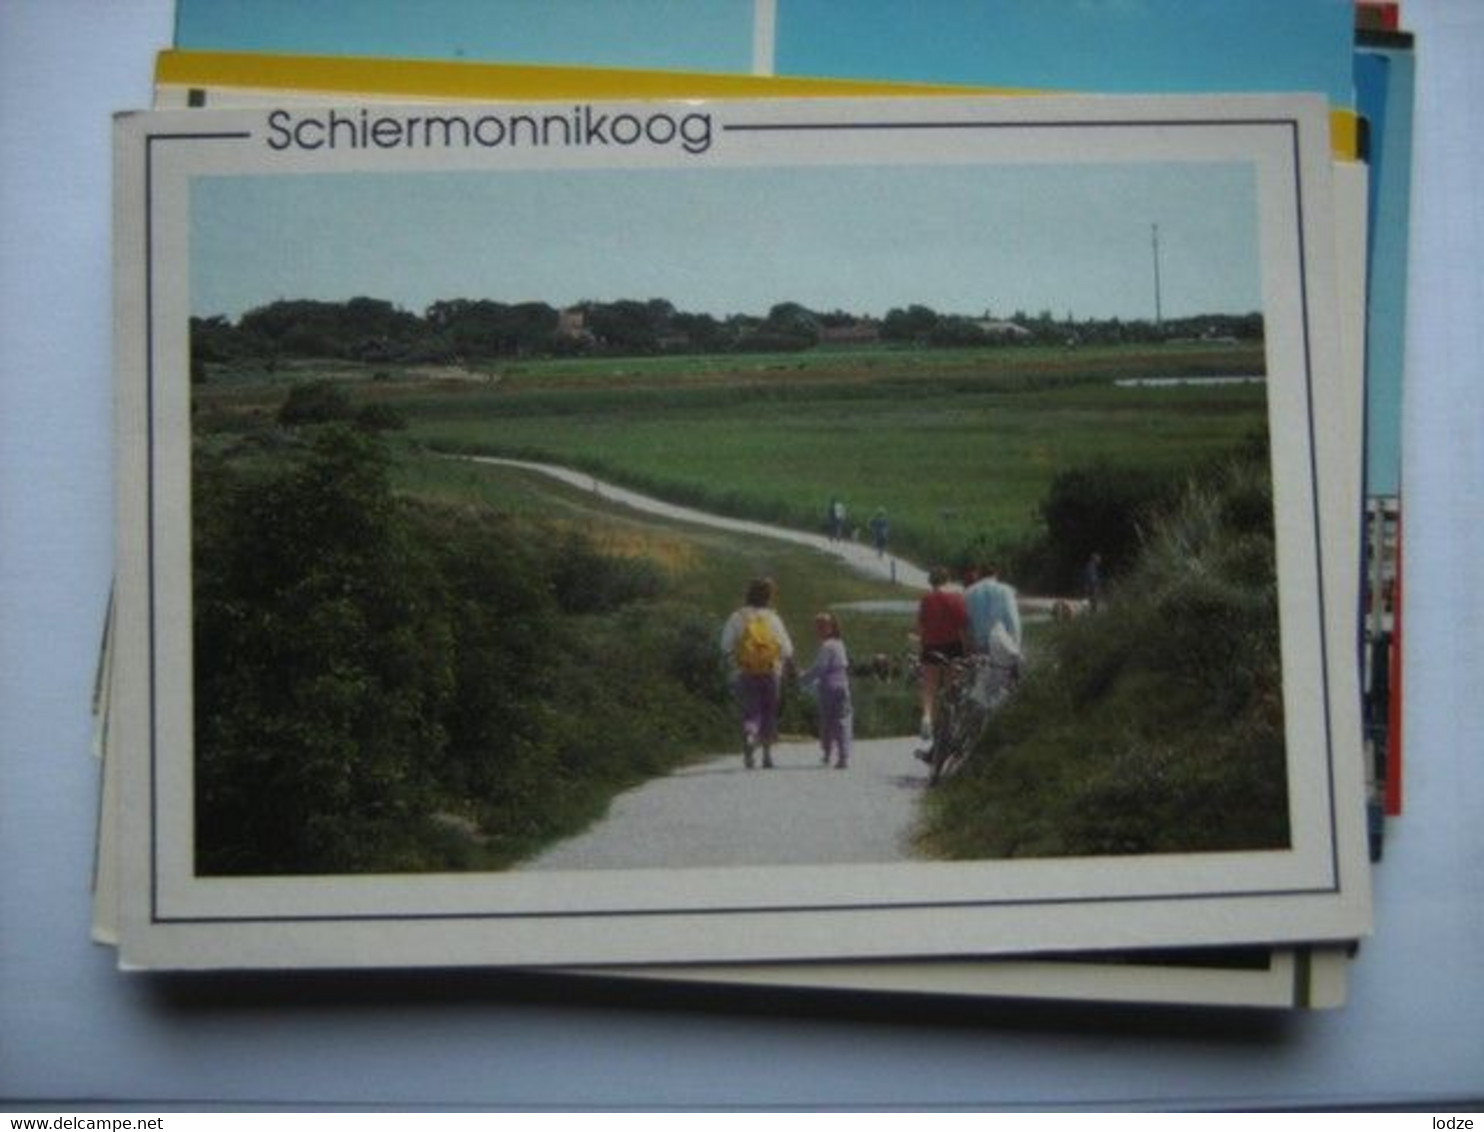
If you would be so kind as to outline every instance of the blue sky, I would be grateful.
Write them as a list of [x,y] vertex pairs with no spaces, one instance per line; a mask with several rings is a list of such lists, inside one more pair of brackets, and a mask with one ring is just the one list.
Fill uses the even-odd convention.
[[341,300],[365,294],[420,314],[433,300],[459,298],[549,302],[663,298],[688,311],[761,314],[780,300],[878,317],[890,308],[919,302],[945,313],[1008,315],[1019,310],[1086,317],[1152,318],[1155,309],[1151,225],[1159,225],[1163,314],[1240,313],[1260,309],[1255,172],[1241,162],[1111,165],[905,166],[469,173],[263,175],[197,178],[192,185],[191,272],[192,314],[237,316],[279,298]]

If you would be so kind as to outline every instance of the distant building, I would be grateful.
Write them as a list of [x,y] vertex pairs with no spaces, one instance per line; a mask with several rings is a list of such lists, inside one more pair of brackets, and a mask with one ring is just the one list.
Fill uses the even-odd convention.
[[880,341],[880,325],[870,320],[860,320],[849,324],[829,326],[821,326],[818,331],[818,341],[820,346],[846,346],[872,344]]
[[989,318],[974,321],[974,326],[988,337],[1004,340],[1017,340],[1028,339],[1032,337],[1032,332],[1027,328],[1013,321]]
[[559,312],[556,333],[557,338],[562,339],[589,342],[594,340],[594,335],[585,326],[585,312],[580,308],[570,308]]

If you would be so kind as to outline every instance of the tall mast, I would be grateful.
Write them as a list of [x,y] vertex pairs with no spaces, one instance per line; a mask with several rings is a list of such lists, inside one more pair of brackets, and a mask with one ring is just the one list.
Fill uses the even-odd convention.
[[1162,310],[1159,247],[1159,227],[1157,223],[1151,225],[1152,238],[1151,236],[1154,277],[1155,324],[1157,329],[1162,328]]

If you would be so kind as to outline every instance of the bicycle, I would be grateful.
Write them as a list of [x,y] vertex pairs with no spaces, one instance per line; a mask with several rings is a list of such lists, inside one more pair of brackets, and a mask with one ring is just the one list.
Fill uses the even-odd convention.
[[938,690],[930,746],[915,752],[929,767],[929,786],[957,772],[971,756],[991,717],[1009,695],[1018,681],[1020,665],[1018,654],[1006,657],[989,654],[973,654],[950,661]]

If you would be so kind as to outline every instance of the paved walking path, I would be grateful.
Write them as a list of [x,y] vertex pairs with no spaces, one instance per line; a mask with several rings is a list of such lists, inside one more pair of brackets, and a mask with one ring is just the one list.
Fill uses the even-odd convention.
[[[817,741],[804,740],[780,744],[774,751],[775,769],[744,769],[740,752],[715,756],[649,782],[615,798],[606,816],[587,832],[560,843],[519,867],[523,870],[718,867],[737,865],[874,863],[913,860],[912,834],[927,778],[927,768],[912,756],[918,742],[914,737],[857,741],[848,769],[822,766]],[[858,572],[920,590],[929,588],[925,569],[899,558],[878,555],[873,547],[759,522],[730,518],[675,504],[600,480],[587,473],[558,465],[495,457],[459,456],[471,462],[518,469],[551,477],[603,500],[676,521],[789,542],[829,554]],[[1023,612],[1048,610],[1052,599],[1020,599]],[[916,605],[912,598],[902,611],[910,614]]]
[[851,766],[843,770],[822,765],[817,742],[785,742],[774,749],[775,769],[745,770],[740,753],[712,758],[647,783],[614,799],[607,816],[590,830],[519,866],[521,870],[555,870],[879,863],[914,859],[911,835],[926,782],[927,768],[911,756],[917,740],[907,737],[856,742]]
[[587,473],[553,464],[492,457],[464,456],[459,458],[473,462],[521,469],[542,474],[589,492],[597,497],[665,518],[730,531],[761,536],[811,547],[836,557],[859,572],[873,577],[896,581],[905,586],[924,590],[928,588],[927,573],[921,567],[894,556],[879,556],[871,546],[847,540],[832,540],[825,536],[753,521],[736,519],[674,504],[599,480]]
[[[736,519],[678,505],[600,480],[585,472],[547,463],[493,457],[455,456],[471,462],[514,468],[542,474],[588,492],[599,498],[662,517],[703,526],[764,537],[810,547],[833,556],[864,575],[898,583],[911,589],[928,590],[927,570],[894,555],[879,556],[871,546],[849,540],[833,540],[825,536],[755,521]],[[1022,614],[1047,616],[1061,599],[1050,597],[1034,597],[1021,594],[1018,599]],[[1071,598],[1066,604],[1079,608],[1083,602]]]

